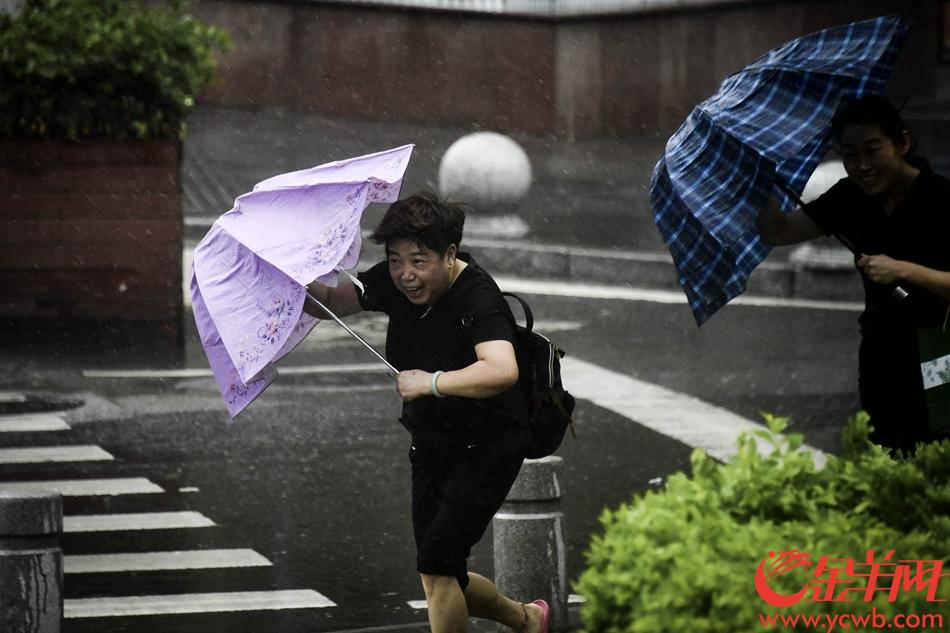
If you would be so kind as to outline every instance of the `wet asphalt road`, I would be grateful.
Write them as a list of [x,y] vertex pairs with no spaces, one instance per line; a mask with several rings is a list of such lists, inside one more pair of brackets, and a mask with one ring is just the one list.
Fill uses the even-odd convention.
[[[37,391],[58,389],[86,397],[87,405],[73,413],[73,428],[69,432],[0,434],[2,447],[95,443],[115,456],[110,462],[0,465],[0,482],[79,478],[146,477],[167,493],[66,498],[66,515],[194,510],[212,519],[217,526],[202,529],[66,534],[66,555],[222,548],[252,548],[273,565],[240,569],[76,574],[67,575],[66,599],[98,596],[312,588],[336,603],[336,608],[124,618],[66,619],[65,633],[129,631],[254,631],[317,632],[425,621],[425,614],[406,603],[423,597],[415,572],[409,518],[407,435],[395,420],[400,404],[383,373],[284,375],[234,425],[228,425],[210,378],[90,378],[83,369],[160,367],[164,362],[149,355],[61,353],[54,362],[34,348],[5,353],[4,362],[16,367],[19,381]],[[530,299],[541,326],[572,355],[589,362],[705,400],[754,420],[762,410],[787,415],[812,445],[834,452],[841,423],[858,407],[854,390],[856,337],[855,312],[730,306],[697,330],[686,306],[628,301],[535,296]],[[578,441],[567,439],[563,447],[569,578],[576,578],[584,567],[584,553],[604,506],[615,506],[648,489],[652,480],[688,468],[691,448],[583,400],[577,410]],[[363,364],[371,359],[329,323],[324,323],[283,365]],[[351,322],[373,342],[381,343],[384,321],[367,315]],[[470,568],[491,574],[490,533],[474,551]],[[200,351],[190,337],[185,366],[204,367]]]

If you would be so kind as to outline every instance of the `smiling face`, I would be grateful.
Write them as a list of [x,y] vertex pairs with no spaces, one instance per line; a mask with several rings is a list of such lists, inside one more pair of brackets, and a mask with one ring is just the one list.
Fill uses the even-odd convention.
[[435,304],[448,292],[453,280],[453,270],[456,264],[457,247],[453,244],[449,246],[443,256],[412,240],[398,238],[387,245],[387,254],[390,275],[395,285],[413,304],[428,306]]
[[878,125],[852,123],[843,128],[840,135],[839,146],[844,166],[849,177],[866,193],[878,196],[887,194],[902,186],[908,165],[904,158],[910,146],[910,141],[905,131],[902,139],[899,143],[885,135]]

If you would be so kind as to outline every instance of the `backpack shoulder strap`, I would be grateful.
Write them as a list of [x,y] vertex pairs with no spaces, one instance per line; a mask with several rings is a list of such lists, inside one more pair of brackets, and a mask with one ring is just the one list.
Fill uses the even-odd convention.
[[[501,291],[494,279],[479,267],[475,272],[481,275],[504,297],[510,297],[514,299],[521,305],[525,318],[526,325],[525,327],[528,332],[532,332],[534,323],[533,314],[529,306],[525,300],[517,294],[505,291]],[[509,310],[505,311],[499,308],[494,307],[474,314],[464,314],[462,317],[462,327],[469,327],[474,320],[485,318],[492,315],[501,313],[511,320],[513,325],[517,327],[517,320],[513,313]]]
[[524,299],[518,295],[511,292],[503,291],[500,293],[504,296],[513,298],[521,305],[525,318],[526,326],[526,330],[530,332],[533,331],[533,326],[534,322],[532,310]]

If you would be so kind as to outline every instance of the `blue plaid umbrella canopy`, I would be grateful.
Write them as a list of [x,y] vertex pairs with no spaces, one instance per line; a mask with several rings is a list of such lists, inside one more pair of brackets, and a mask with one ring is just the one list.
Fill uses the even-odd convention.
[[681,282],[698,325],[743,290],[750,273],[770,252],[755,230],[754,219],[769,195],[776,197],[783,211],[790,212],[798,203],[775,185],[800,193],[832,141],[830,130],[832,117],[843,99],[882,93],[908,28],[897,16],[887,16],[832,28],[798,38],[772,50],[741,71],[726,77],[716,94],[697,106],[670,140],[652,175],[651,197],[656,223],[673,257]]

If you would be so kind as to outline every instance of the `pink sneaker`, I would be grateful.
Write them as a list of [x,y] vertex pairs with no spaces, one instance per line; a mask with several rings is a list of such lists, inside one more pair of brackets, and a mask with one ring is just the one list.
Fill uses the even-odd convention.
[[543,613],[542,617],[542,621],[540,629],[540,633],[548,633],[548,630],[550,618],[550,608],[547,602],[542,599],[533,601],[532,603],[541,607]]

